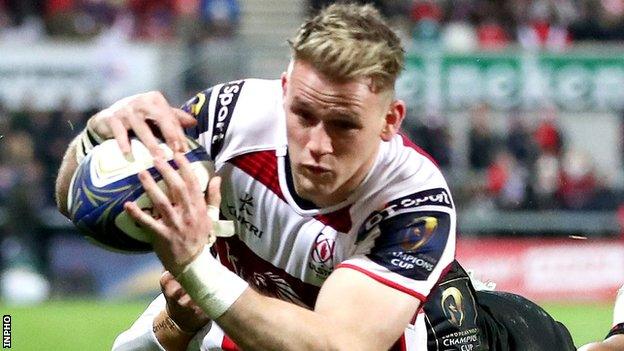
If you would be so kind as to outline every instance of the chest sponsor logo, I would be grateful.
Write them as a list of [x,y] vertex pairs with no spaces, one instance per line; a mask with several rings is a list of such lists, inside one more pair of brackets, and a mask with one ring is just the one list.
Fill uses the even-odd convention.
[[227,206],[229,214],[236,219],[236,222],[249,233],[261,239],[264,233],[253,223],[254,211],[254,199],[252,195],[248,193],[244,193],[243,195],[239,197],[239,205],[237,206],[228,204]]
[[333,261],[335,249],[335,239],[321,231],[317,236],[313,244],[308,264],[308,268],[315,272],[317,277],[324,280],[330,275],[333,270]]
[[453,207],[450,195],[445,188],[436,188],[408,195],[390,202],[381,210],[373,212],[364,222],[364,225],[359,235],[366,233],[386,219],[390,218],[404,210],[416,208],[429,205],[446,207],[451,208]]

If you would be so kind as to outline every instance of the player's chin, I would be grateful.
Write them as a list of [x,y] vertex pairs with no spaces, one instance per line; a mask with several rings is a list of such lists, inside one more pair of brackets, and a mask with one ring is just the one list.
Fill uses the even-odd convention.
[[303,176],[305,177],[301,177],[296,187],[298,195],[303,198],[311,200],[315,198],[328,196],[332,194],[335,190],[335,182],[331,179],[324,179],[320,177],[307,177]]

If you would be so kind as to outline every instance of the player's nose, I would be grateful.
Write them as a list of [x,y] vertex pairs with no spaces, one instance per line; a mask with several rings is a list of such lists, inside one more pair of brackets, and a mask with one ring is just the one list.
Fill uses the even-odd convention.
[[323,123],[319,123],[311,128],[310,131],[308,144],[307,146],[311,153],[316,156],[321,156],[327,154],[334,152],[333,151],[332,141],[330,136],[327,132],[325,127]]

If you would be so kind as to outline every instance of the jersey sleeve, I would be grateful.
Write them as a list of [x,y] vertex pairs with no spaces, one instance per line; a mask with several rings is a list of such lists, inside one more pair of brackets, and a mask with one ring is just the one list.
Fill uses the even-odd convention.
[[432,288],[443,274],[454,258],[456,221],[455,209],[448,189],[444,186],[417,191],[394,199],[386,203],[381,210],[374,211],[365,219],[358,232],[355,255],[342,262],[338,267],[355,269],[382,283],[411,295],[423,301],[427,298]]
[[116,351],[137,350],[150,351],[166,351],[159,343],[153,331],[153,320],[165,307],[166,302],[164,296],[161,294],[155,299],[129,329],[120,334],[115,340],[111,350]]

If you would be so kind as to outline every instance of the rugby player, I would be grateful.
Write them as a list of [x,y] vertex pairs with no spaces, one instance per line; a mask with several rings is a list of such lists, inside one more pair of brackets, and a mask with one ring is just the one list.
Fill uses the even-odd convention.
[[[154,232],[154,249],[166,270],[161,279],[162,293],[128,330],[115,339],[114,350],[256,349],[261,350],[385,350],[389,349],[434,350],[439,339],[447,350],[497,349],[489,343],[496,339],[464,312],[474,291],[465,272],[454,259],[456,223],[455,205],[442,174],[430,158],[398,132],[405,113],[405,103],[394,97],[394,83],[404,63],[401,42],[372,6],[332,5],[302,25],[292,43],[292,61],[279,81],[248,79],[217,85],[198,94],[180,110],[171,107],[161,93],[153,92],[128,97],[91,117],[86,130],[102,139],[116,138],[123,152],[129,153],[129,130],[150,149],[169,190],[164,193],[145,171],[139,176],[161,217],[154,219],[129,202],[125,207],[132,217]],[[213,160],[218,177],[211,179],[205,198],[184,156],[184,130],[203,144]],[[78,138],[69,146],[57,179],[57,199],[60,211],[67,213],[65,195],[78,158],[89,152]],[[224,217],[235,222],[237,236],[217,239],[212,247],[211,223],[206,213],[210,206],[219,207]],[[180,174],[163,160],[153,129],[176,151],[175,158]]]

